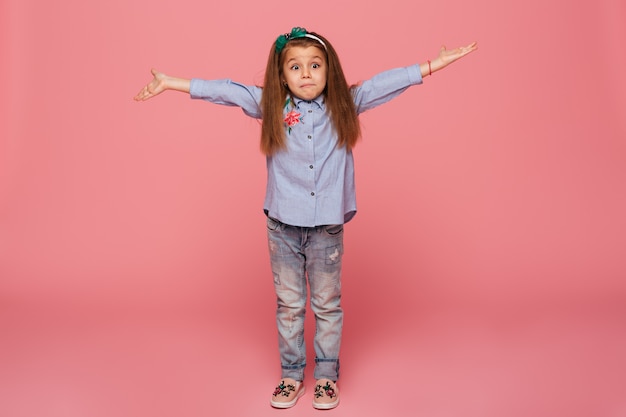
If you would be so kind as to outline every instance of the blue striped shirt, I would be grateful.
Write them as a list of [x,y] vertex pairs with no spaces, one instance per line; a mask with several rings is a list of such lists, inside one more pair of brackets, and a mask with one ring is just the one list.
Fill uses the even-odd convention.
[[[311,101],[296,99],[285,107],[284,114],[286,119],[291,112],[291,123],[285,123],[287,148],[267,158],[267,183],[264,210],[267,215],[291,226],[312,227],[322,225],[342,224],[349,221],[357,213],[353,154],[342,147],[337,147],[337,136],[325,107],[324,97],[321,96]],[[389,101],[406,90],[409,86],[423,83],[419,65],[385,71],[358,85],[353,91],[354,102],[358,114]],[[227,79],[219,80],[209,80],[191,79],[190,96],[195,99],[201,99],[217,104],[240,107],[246,115],[258,119],[262,118],[260,104],[262,92],[261,87],[240,84]]]

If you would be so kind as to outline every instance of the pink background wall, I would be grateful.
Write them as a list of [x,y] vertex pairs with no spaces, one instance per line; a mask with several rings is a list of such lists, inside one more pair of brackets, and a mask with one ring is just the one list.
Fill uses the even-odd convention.
[[[327,35],[339,52],[349,81],[356,82],[388,68],[421,62],[436,55],[441,44],[453,47],[478,40],[479,50],[382,107],[362,115],[364,138],[356,150],[359,215],[347,226],[344,286],[346,321],[339,415],[458,416],[626,416],[626,256],[626,112],[626,7],[623,1],[499,0],[421,2],[388,0],[375,6],[359,1],[284,2],[272,1],[207,2],[188,0],[158,4],[143,0],[105,2],[2,0],[0,10],[0,416],[276,416],[267,402],[279,375],[273,318],[274,301],[261,208],[265,182],[264,159],[258,151],[259,125],[239,111],[190,100],[187,96],[171,92],[144,104],[131,99],[150,78],[150,67],[183,77],[227,78],[260,84],[269,47],[278,34],[298,25]],[[314,415],[308,394],[288,415]]]

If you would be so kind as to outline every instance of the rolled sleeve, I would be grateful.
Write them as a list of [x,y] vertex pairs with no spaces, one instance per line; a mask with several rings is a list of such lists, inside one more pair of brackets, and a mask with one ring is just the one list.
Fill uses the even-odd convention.
[[250,86],[234,82],[230,79],[214,80],[210,80],[192,79],[190,85],[190,97],[193,99],[201,99],[215,104],[240,107],[246,115],[255,118],[261,118],[261,112],[260,103],[262,92],[262,88],[255,86]]
[[422,80],[421,72],[418,64],[413,66],[398,68],[385,71],[376,75],[355,88],[354,92],[354,99],[358,114],[385,103],[391,100],[399,95],[412,85],[421,84]]

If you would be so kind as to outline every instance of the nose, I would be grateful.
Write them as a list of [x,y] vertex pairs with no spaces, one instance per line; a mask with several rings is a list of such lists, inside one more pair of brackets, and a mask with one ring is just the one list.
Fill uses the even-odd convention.
[[310,78],[310,72],[308,68],[304,68],[302,72],[302,78]]

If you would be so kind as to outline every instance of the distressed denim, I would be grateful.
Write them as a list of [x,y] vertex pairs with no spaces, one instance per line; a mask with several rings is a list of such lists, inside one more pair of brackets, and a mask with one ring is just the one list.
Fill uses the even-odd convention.
[[340,304],[341,294],[341,270],[343,251],[343,225],[304,227],[289,226],[269,217],[267,223],[269,249],[277,301],[277,311],[276,315],[280,356],[283,378],[292,378],[299,381],[303,381],[306,362],[306,351],[304,335],[304,327],[307,298],[307,280],[310,291],[310,305],[315,316],[316,330],[314,338],[314,347],[316,355],[314,377],[318,379],[325,378],[336,381],[339,375],[339,354],[343,323],[343,311]]

